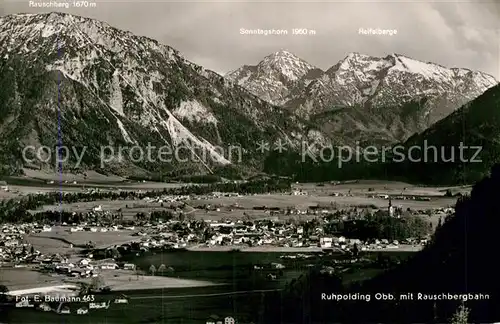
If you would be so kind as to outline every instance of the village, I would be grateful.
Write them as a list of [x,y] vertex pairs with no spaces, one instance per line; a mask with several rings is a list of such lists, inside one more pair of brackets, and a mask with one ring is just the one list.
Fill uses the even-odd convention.
[[[290,252],[296,248],[298,252],[308,251],[315,252],[327,250],[350,251],[355,244],[361,251],[392,248],[396,249],[406,246],[418,247],[426,243],[430,232],[419,237],[400,237],[396,238],[382,237],[361,238],[335,234],[343,232],[338,230],[331,230],[335,224],[348,224],[378,215],[383,217],[402,218],[424,214],[445,217],[453,212],[453,208],[438,208],[425,211],[403,210],[391,204],[391,197],[387,196],[388,205],[387,210],[355,207],[339,209],[334,203],[322,206],[317,204],[304,209],[255,206],[248,213],[260,213],[261,217],[255,220],[245,212],[243,219],[196,219],[185,214],[186,203],[176,207],[168,206],[161,212],[155,211],[147,215],[138,215],[126,225],[109,223],[109,211],[102,210],[102,206],[96,206],[84,215],[83,219],[106,219],[103,223],[98,222],[62,223],[57,226],[37,223],[3,225],[0,235],[0,261],[3,267],[9,266],[20,267],[35,264],[43,265],[45,269],[52,267],[55,271],[75,277],[88,277],[94,269],[90,263],[92,259],[120,256],[126,254],[130,251],[139,252],[174,249],[208,250],[212,249],[241,250],[259,247],[270,251],[274,248]],[[63,235],[71,249],[80,243],[80,248],[89,250],[85,258],[78,262],[67,262],[67,258],[63,258],[45,254],[28,243],[27,236],[49,236],[57,230],[58,233],[86,233],[89,242],[70,243],[72,235]],[[241,195],[229,193],[213,193],[210,197],[166,196],[155,198],[144,198],[143,202],[154,203],[197,201],[215,197],[232,197]],[[131,237],[128,242],[106,246],[97,246],[92,243],[92,234],[104,235],[125,232]],[[203,204],[191,205],[189,209],[204,212],[225,212],[243,208],[236,203],[227,205],[219,204]],[[116,269],[119,265],[106,263],[97,267],[101,269]],[[294,215],[303,216],[297,220]]]
[[[146,282],[148,287],[159,288],[174,284],[181,287],[190,286],[178,278],[176,266],[166,262],[143,265],[135,261],[144,256],[166,253],[181,253],[192,251],[200,253],[221,252],[233,253],[262,252],[280,253],[281,262],[253,263],[252,270],[263,273],[268,280],[275,281],[289,260],[314,259],[314,255],[355,255],[359,252],[419,251],[428,243],[434,229],[455,210],[445,201],[439,203],[440,196],[423,196],[402,191],[386,193],[366,188],[359,190],[344,189],[334,185],[324,190],[323,186],[304,188],[296,187],[291,190],[271,193],[218,191],[179,194],[155,192],[117,193],[107,199],[108,192],[100,188],[85,187],[83,196],[69,193],[62,196],[67,200],[62,204],[42,205],[31,198],[33,208],[27,211],[31,222],[4,223],[0,230],[0,272],[10,269],[40,273],[40,277],[33,289],[9,284],[1,289],[12,298],[16,297],[16,306],[33,308],[33,299],[21,299],[25,296],[68,296],[81,299],[93,293],[101,294],[111,291],[124,292],[143,288]],[[37,309],[66,314],[70,313],[85,314],[92,308],[108,309],[111,303],[127,303],[127,297],[123,297],[80,305],[76,311],[66,303],[36,303]],[[335,271],[332,266],[324,266],[322,271]],[[192,285],[211,285],[206,282]],[[1,190],[10,191],[7,185]],[[39,194],[43,202],[46,196]],[[343,261],[333,260],[333,264]]]

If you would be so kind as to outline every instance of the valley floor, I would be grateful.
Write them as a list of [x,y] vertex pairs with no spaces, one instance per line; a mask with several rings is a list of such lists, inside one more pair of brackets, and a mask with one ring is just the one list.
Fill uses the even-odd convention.
[[[132,271],[120,270],[100,271],[101,275],[108,286],[114,291],[122,291],[152,289],[177,288],[188,288],[214,286],[218,284],[207,281],[158,276],[151,276],[137,275]],[[90,283],[90,279],[86,280],[72,280],[65,276],[59,276],[55,275],[49,276],[30,269],[10,268],[0,268],[0,276],[3,284],[7,286],[12,294],[19,294],[28,293],[31,291],[41,292],[58,291],[63,286],[72,286],[77,287],[79,282],[86,282]]]

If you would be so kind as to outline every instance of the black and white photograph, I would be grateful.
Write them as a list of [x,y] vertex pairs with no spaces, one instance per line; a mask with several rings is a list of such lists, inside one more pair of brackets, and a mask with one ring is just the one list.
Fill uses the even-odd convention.
[[338,323],[342,324],[417,323],[500,323],[500,284],[494,259],[500,218],[500,75],[500,1],[471,1],[207,0],[0,0],[0,323],[219,324]]

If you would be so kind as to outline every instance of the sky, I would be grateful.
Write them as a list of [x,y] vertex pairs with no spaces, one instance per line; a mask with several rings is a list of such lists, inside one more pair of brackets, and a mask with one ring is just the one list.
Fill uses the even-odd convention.
[[[426,62],[433,62],[449,67],[463,67],[488,73],[500,80],[500,0],[477,1],[361,1],[196,1],[173,2],[168,0],[146,1],[88,0],[88,3],[96,3],[93,7],[64,9],[42,9],[30,7],[28,0],[0,0],[0,16],[15,13],[61,11],[101,20],[115,27],[153,38],[178,50],[189,60],[222,74],[244,65],[255,65],[267,55],[282,49],[290,51],[313,65],[325,70],[334,65],[349,53],[354,52],[375,56],[385,56],[392,53],[402,54]],[[241,35],[242,29],[287,29],[289,35]],[[393,35],[359,35],[359,28],[385,29],[398,31]],[[292,29],[307,29],[309,35],[292,35]]]

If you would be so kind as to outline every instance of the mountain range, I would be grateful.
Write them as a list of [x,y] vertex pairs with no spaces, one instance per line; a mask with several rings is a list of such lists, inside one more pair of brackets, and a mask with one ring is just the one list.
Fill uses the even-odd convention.
[[[343,164],[341,168],[336,163],[302,163],[298,169],[293,163],[293,159],[282,162],[280,168],[274,169],[275,172],[294,173],[303,181],[314,181],[360,179],[360,178],[401,180],[414,183],[440,185],[472,184],[488,176],[492,167],[500,161],[500,85],[496,85],[475,99],[456,110],[451,114],[440,120],[424,131],[409,138],[404,142],[393,146],[374,162],[361,160]],[[398,155],[394,154],[393,148],[397,148]]]
[[423,132],[409,138],[404,144],[407,149],[411,147],[419,147],[424,149],[413,154],[413,160],[418,160],[418,162],[405,161],[401,163],[390,163],[387,168],[395,175],[408,178],[423,183],[449,184],[454,183],[473,183],[488,176],[491,168],[500,161],[500,136],[499,132],[500,126],[500,85],[496,85],[477,98],[458,109]]
[[[395,143],[402,142],[427,128],[498,83],[491,75],[466,69],[447,68],[431,63],[424,63],[395,53],[379,59],[353,52],[324,72],[284,49],[272,54],[254,66],[246,65],[224,76],[215,73],[185,59],[177,50],[146,37],[137,36],[92,19],[61,13],[11,15],[0,18],[0,157],[4,173],[14,173],[24,167],[55,168],[55,154],[45,163],[36,161],[28,165],[21,157],[26,145],[54,147],[61,145],[86,149],[82,164],[84,168],[127,175],[159,173],[169,175],[223,172],[234,169],[240,174],[259,172],[276,163],[274,152],[258,153],[259,143],[272,143],[281,139],[287,144],[289,152],[299,152],[302,142],[332,142],[340,145]],[[102,164],[102,147],[148,147],[168,146],[186,159],[150,160],[139,159],[133,154],[116,155],[112,163]],[[76,165],[74,158],[63,167],[70,170]],[[233,146],[238,148],[237,157],[230,156]]]
[[313,66],[290,52],[282,50],[264,58],[261,62],[254,66],[246,65],[225,75],[259,97],[270,102],[281,106],[320,127],[322,131],[349,144],[358,141],[364,144],[372,144],[374,139],[384,143],[402,142],[415,133],[421,132],[436,122],[498,83],[494,77],[488,74],[463,68],[448,68],[432,63],[426,63],[398,54],[392,54],[385,57],[374,57],[357,53],[350,53],[343,59],[325,71]]
[[[292,141],[294,137],[308,132],[294,115],[256,97],[230,81],[185,59],[178,51],[149,38],[136,36],[99,21],[62,13],[9,15],[0,19],[0,135],[3,164],[12,168],[22,166],[20,153],[26,145],[54,147],[62,142],[66,147],[87,147],[83,163],[91,169],[100,165],[100,147],[126,147],[169,146],[171,152],[177,148],[182,157],[166,163],[167,158],[145,161],[126,153],[103,167],[111,172],[123,173],[156,171],[193,173],[200,172],[213,172],[213,168],[243,162],[247,168],[258,167],[264,157],[254,152],[257,141],[271,141],[280,138]],[[232,162],[228,156],[233,146],[241,147],[237,160]]]

